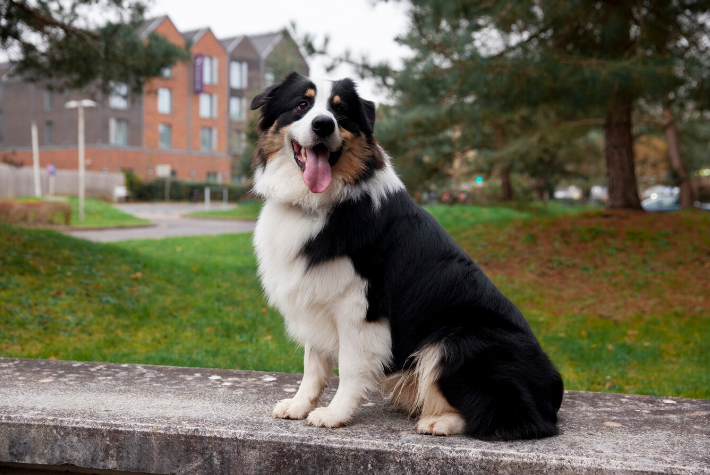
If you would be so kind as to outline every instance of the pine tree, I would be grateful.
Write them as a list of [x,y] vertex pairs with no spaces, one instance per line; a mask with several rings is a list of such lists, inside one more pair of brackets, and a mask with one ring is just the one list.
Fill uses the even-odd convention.
[[[88,86],[97,86],[104,92],[110,92],[113,83],[126,83],[133,92],[140,92],[148,79],[160,76],[162,69],[189,57],[188,51],[169,42],[162,36],[150,34],[146,41],[140,38],[137,31],[144,18],[147,3],[137,0],[0,0],[0,48],[8,52],[14,64],[14,73],[34,82],[47,82],[49,86],[58,89],[84,89]],[[109,21],[96,25],[93,16],[98,12]]]
[[[414,51],[399,72],[361,64],[360,71],[372,76],[381,76],[382,82],[391,86],[396,103],[388,115],[394,122],[390,127],[405,138],[399,145],[413,163],[419,162],[433,176],[455,157],[471,149],[491,151],[501,175],[505,198],[512,195],[507,178],[512,168],[524,166],[523,155],[506,152],[509,147],[519,148],[519,139],[531,145],[542,144],[549,150],[551,144],[563,145],[565,133],[572,142],[584,136],[590,127],[602,127],[610,208],[640,209],[633,149],[633,115],[639,103],[671,105],[667,98],[684,96],[687,100],[674,102],[676,107],[694,106],[707,110],[708,72],[708,19],[710,4],[707,0],[641,0],[636,2],[569,0],[496,0],[486,1],[410,0],[410,30],[399,40]],[[539,110],[549,111],[547,118],[540,118]],[[544,136],[546,140],[529,139]]]

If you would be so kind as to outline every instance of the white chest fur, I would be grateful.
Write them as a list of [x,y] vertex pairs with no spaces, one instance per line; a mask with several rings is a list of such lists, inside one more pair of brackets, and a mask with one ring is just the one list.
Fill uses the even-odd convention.
[[254,242],[258,261],[259,273],[269,303],[277,308],[284,317],[289,334],[302,345],[309,344],[337,360],[338,352],[338,319],[364,318],[367,307],[366,283],[355,271],[351,260],[345,256],[308,269],[306,259],[300,254],[304,244],[322,229],[326,221],[324,216],[304,216],[303,209],[269,200],[265,203],[258,220],[254,235]]

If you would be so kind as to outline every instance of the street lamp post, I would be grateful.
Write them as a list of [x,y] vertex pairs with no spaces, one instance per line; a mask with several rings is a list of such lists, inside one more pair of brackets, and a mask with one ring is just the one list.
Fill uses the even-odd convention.
[[97,105],[94,101],[86,99],[78,101],[70,101],[64,104],[66,109],[78,108],[78,150],[79,204],[79,221],[84,223],[85,215],[85,164],[84,147],[85,143],[84,124],[84,107],[94,107]]

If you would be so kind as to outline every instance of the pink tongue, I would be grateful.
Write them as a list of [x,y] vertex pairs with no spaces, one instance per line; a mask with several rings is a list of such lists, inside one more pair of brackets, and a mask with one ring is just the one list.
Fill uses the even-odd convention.
[[307,160],[305,164],[305,170],[303,174],[303,178],[304,182],[313,193],[321,193],[327,189],[332,182],[331,168],[328,161],[329,153],[325,146],[320,145],[315,148],[307,148],[306,151]]

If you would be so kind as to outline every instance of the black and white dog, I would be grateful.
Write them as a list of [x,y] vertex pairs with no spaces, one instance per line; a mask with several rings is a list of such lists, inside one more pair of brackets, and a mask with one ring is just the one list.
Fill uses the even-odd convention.
[[[537,438],[558,434],[557,415],[564,389],[560,375],[541,348],[523,315],[491,282],[469,256],[447,235],[434,218],[412,201],[391,166],[389,158],[373,137],[376,105],[359,97],[353,80],[317,81],[293,73],[254,98],[250,108],[260,110],[260,140],[254,156],[255,190],[265,200],[254,235],[260,277],[268,299],[284,316],[289,334],[305,347],[304,376],[296,396],[279,402],[272,412],[276,418],[304,419],[314,426],[337,427],[348,424],[366,393],[379,387],[393,403],[418,416],[417,431],[439,435],[466,434],[481,438]],[[328,407],[315,407],[337,361],[341,383]]]

